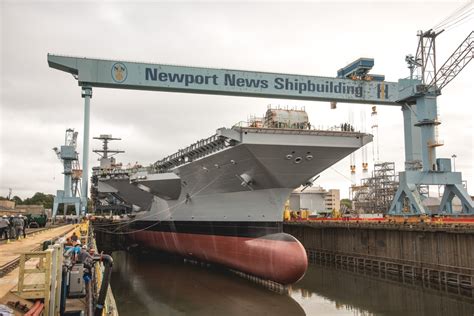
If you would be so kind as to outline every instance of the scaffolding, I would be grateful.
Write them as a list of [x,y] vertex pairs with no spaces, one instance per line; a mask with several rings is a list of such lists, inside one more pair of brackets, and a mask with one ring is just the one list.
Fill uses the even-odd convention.
[[371,177],[365,178],[361,180],[360,185],[354,185],[350,187],[350,194],[352,201],[352,210],[356,213],[387,213],[398,187],[398,177],[395,171],[395,162],[380,162],[374,164],[374,169]]

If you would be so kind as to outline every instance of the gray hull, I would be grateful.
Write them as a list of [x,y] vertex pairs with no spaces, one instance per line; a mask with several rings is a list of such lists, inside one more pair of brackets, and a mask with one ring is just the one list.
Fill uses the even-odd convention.
[[[372,135],[353,132],[334,132],[322,131],[248,128],[235,128],[231,129],[219,129],[210,142],[199,142],[160,161],[155,165],[167,167],[159,169],[160,173],[141,173],[132,178],[133,189],[124,189],[122,181],[120,192],[126,200],[133,201],[141,200],[142,211],[137,213],[137,219],[143,221],[225,221],[252,222],[259,221],[270,222],[281,221],[284,204],[293,190],[336,163],[372,140]],[[135,190],[138,188],[149,192],[139,198]],[[110,180],[108,184],[114,187],[114,181]]]

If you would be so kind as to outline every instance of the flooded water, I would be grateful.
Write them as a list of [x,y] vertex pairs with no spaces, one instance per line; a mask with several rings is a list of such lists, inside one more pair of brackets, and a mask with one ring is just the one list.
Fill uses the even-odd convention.
[[411,285],[362,274],[319,265],[310,265],[307,273],[303,279],[291,287],[289,294],[278,294],[221,269],[215,268],[206,268],[185,263],[175,258],[135,255],[124,252],[115,252],[113,255],[115,262],[112,278],[112,287],[118,307],[121,316],[136,315],[283,315],[428,315],[463,315],[474,316],[474,298],[431,289],[418,285]]

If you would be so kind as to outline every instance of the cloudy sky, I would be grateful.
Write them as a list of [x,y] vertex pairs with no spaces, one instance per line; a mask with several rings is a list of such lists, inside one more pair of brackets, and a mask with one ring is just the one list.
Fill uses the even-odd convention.
[[[62,166],[51,149],[64,143],[64,129],[75,128],[80,134],[79,151],[82,145],[83,103],[77,82],[68,74],[47,67],[47,53],[172,64],[328,76],[335,76],[337,69],[362,56],[375,58],[374,73],[385,75],[388,82],[409,76],[404,57],[415,52],[417,43],[416,30],[431,28],[461,6],[466,1],[430,2],[426,1],[394,2],[383,1],[361,2],[352,1],[338,2],[240,2],[76,1],[41,1],[1,0],[0,180],[0,195],[8,195],[8,188],[12,188],[13,194],[25,198],[38,191],[52,193],[62,187]],[[305,107],[313,125],[328,126],[346,121],[351,110],[359,124],[360,112],[365,111],[367,116],[366,129],[370,129],[370,106],[339,104],[337,110],[330,110],[329,104],[317,102],[102,89],[96,88],[91,105],[91,135],[110,134],[124,139],[113,146],[127,151],[118,158],[126,164],[130,162],[151,163],[197,140],[211,135],[218,127],[229,126],[254,114],[262,115],[270,104],[276,106]],[[438,101],[441,116],[440,137],[446,144],[438,150],[438,158],[457,154],[456,167],[468,182],[469,193],[474,196],[474,103],[472,98],[474,67],[472,63],[445,89]],[[380,159],[395,162],[398,171],[404,167],[402,113],[398,107],[378,106]],[[466,19],[440,36],[437,42],[438,64],[444,61],[473,28],[473,20]],[[350,184],[349,161],[345,159],[321,175],[317,183],[327,188],[339,188],[343,197],[347,196]],[[97,155],[90,153],[90,164],[97,164]],[[97,148],[101,145],[93,140],[90,147]],[[358,168],[361,161],[357,156]]]

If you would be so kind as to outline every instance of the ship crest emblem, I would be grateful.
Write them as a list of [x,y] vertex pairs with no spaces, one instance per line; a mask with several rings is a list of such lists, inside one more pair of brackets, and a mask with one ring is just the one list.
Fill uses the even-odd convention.
[[120,83],[124,82],[126,80],[128,73],[126,66],[122,63],[118,62],[120,63],[117,63],[113,64],[111,71],[112,78],[115,82]]

